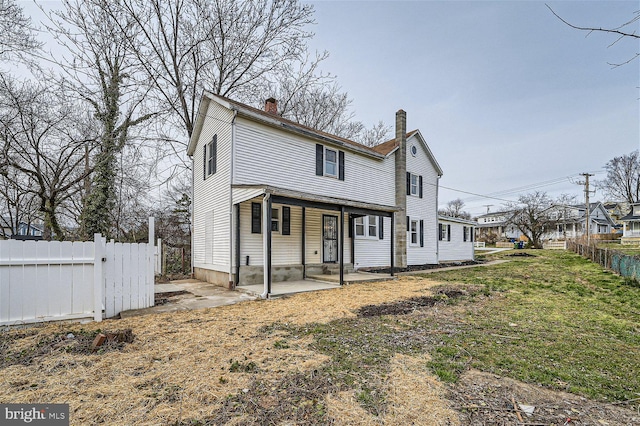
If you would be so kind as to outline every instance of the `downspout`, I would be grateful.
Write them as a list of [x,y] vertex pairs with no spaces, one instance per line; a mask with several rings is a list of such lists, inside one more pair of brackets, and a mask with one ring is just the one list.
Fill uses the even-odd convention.
[[191,202],[190,207],[191,211],[190,218],[190,239],[191,249],[190,264],[191,270],[190,277],[193,278],[195,277],[194,270],[195,272],[195,265],[194,261],[195,257],[194,252],[194,228],[195,214],[194,203],[195,191],[194,187],[195,183],[195,164],[194,157],[190,156],[192,161],[191,174]]
[[[229,223],[234,225],[235,217],[233,213],[233,190],[232,186],[234,182],[235,160],[235,122],[237,114],[237,110],[233,109],[233,117],[231,121],[231,150],[230,173],[229,196],[229,204],[230,208],[229,213]],[[235,260],[235,254],[234,245],[238,243],[239,237],[234,230],[240,230],[239,226],[230,226],[230,231],[232,238],[230,238],[229,255],[229,280],[228,289],[235,289],[236,283],[239,283],[239,276],[232,280],[231,277],[234,271],[234,264],[239,262],[239,258]],[[235,268],[236,273],[239,274],[239,263]]]
[[269,239],[270,234],[271,218],[266,216],[270,209],[268,207],[271,195],[272,194],[266,192],[262,202],[263,204],[263,275],[263,293],[259,296],[263,299],[268,298],[270,291],[270,272],[268,266],[271,246],[270,237]]
[[441,177],[442,176],[438,176],[437,178],[436,191],[436,201],[435,206],[436,210],[435,215],[436,219],[436,223],[435,227],[436,235],[435,242],[436,240],[436,264],[440,264],[439,253],[439,242],[440,238],[439,231],[438,205],[439,201],[439,181]]

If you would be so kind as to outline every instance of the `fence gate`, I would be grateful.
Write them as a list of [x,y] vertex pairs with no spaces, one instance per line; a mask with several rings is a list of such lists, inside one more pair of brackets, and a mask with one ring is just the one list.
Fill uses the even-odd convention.
[[[114,316],[125,310],[149,307],[154,305],[154,272],[155,250],[152,243],[133,244],[108,242],[97,233],[93,242],[23,241],[12,240],[0,241],[0,325],[9,325],[57,320],[92,318],[97,321]],[[150,218],[149,240],[153,242],[153,218]]]

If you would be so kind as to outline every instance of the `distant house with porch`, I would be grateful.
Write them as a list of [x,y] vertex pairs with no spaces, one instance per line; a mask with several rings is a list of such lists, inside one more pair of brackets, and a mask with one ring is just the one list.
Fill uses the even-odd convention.
[[621,244],[640,244],[640,203],[631,204],[629,214],[620,218],[620,220],[623,224],[623,235],[621,239]]
[[479,241],[483,241],[488,238],[493,239],[504,240],[519,239],[522,234],[517,227],[517,226],[510,222],[514,214],[514,211],[501,211],[499,212],[490,212],[486,214],[478,216],[476,219],[475,230],[476,239]]
[[[549,230],[545,237],[552,239],[567,239],[580,237],[586,234],[587,215],[586,213],[587,209],[585,204],[580,204],[576,205],[555,205],[550,208],[547,213],[555,224],[555,229]],[[593,236],[605,236],[614,232],[615,223],[610,216],[608,211],[601,202],[589,203],[589,233]]]
[[342,275],[361,268],[388,267],[438,263],[438,245],[437,190],[442,171],[420,131],[406,132],[406,112],[401,110],[396,113],[396,138],[373,148],[284,119],[278,114],[276,101],[268,98],[263,111],[221,96],[204,93],[188,150],[193,162],[193,268],[197,278],[228,287],[264,283],[264,296],[268,295],[274,282],[300,280],[311,275],[332,273]]

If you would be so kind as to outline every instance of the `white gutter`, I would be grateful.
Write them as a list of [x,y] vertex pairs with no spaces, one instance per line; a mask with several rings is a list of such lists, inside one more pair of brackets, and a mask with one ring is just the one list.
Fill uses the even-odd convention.
[[259,296],[265,300],[268,296],[268,284],[269,278],[267,269],[268,257],[268,251],[270,248],[268,242],[267,233],[267,227],[271,225],[271,218],[267,217],[268,209],[268,201],[272,195],[266,192],[262,202],[263,218],[263,284],[263,293]]
[[[239,265],[234,265],[234,260],[239,263],[241,259],[235,259],[235,254],[234,245],[238,243],[239,235],[234,235],[237,228],[235,225],[235,219],[233,201],[233,188],[232,186],[234,181],[235,149],[235,120],[237,115],[237,111],[233,110],[234,115],[231,121],[231,151],[230,174],[229,197],[230,206],[229,215],[229,223],[231,224],[231,228],[230,232],[232,237],[230,240],[229,253],[229,267],[230,265],[229,275],[230,279],[234,271],[239,271]],[[235,289],[235,281],[240,279],[237,276],[233,283]]]

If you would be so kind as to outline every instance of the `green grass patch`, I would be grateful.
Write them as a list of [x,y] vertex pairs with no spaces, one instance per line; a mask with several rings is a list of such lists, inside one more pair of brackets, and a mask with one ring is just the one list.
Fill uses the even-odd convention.
[[476,368],[527,382],[545,385],[602,400],[623,400],[635,398],[640,391],[640,380],[637,373],[640,369],[640,288],[628,285],[625,280],[570,252],[531,250],[535,257],[515,258],[511,262],[491,267],[437,273],[429,275],[434,280],[481,284],[492,291],[499,291],[501,295],[474,309],[469,309],[461,314],[461,319],[471,325],[459,333],[446,336],[441,347],[432,352],[433,358],[432,366],[442,380],[455,381],[460,369],[459,359],[463,350],[472,358],[470,365]]

